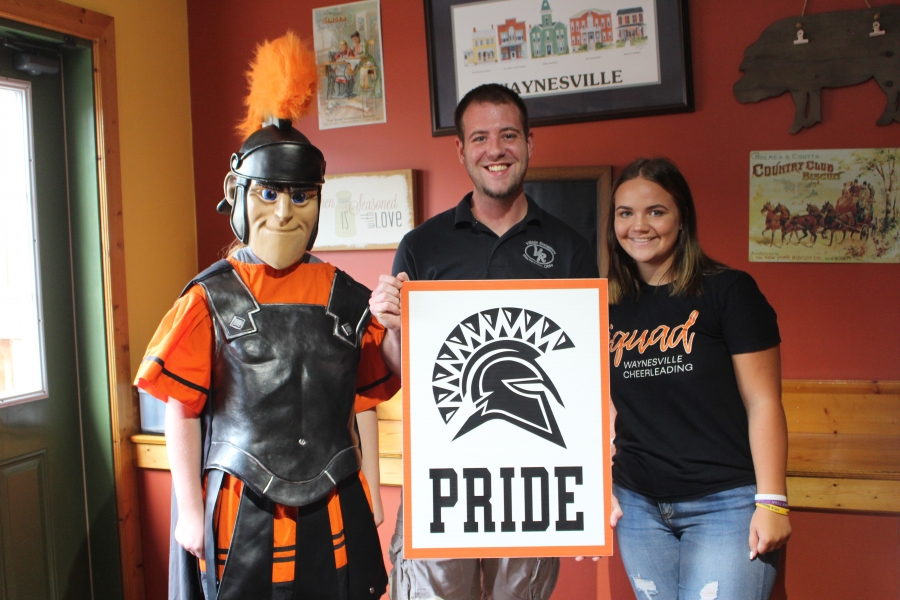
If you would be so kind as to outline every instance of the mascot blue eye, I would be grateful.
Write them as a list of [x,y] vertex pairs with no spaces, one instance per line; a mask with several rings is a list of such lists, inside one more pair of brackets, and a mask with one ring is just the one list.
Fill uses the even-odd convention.
[[304,204],[308,199],[310,195],[306,192],[295,192],[292,196],[293,203],[299,205]]
[[277,196],[277,191],[270,189],[263,189],[261,194],[264,200],[271,201],[276,200]]

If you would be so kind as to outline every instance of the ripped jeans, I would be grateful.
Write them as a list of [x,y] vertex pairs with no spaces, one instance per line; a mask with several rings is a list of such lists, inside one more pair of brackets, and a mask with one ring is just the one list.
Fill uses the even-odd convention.
[[768,600],[775,581],[780,551],[774,551],[749,560],[749,525],[755,510],[755,485],[728,490],[686,502],[660,503],[614,484],[613,491],[624,514],[616,526],[616,535],[626,571],[638,600]]

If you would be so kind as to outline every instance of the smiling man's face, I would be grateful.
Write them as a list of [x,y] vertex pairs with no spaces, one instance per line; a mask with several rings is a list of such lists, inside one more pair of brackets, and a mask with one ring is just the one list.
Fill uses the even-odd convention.
[[475,193],[497,200],[514,201],[523,191],[523,183],[529,160],[533,150],[533,136],[531,132],[526,135],[523,130],[522,116],[514,104],[473,103],[466,110],[462,119],[465,140],[456,139],[456,143],[459,159],[466,169],[475,187]]
[[253,181],[248,191],[247,208],[250,233],[249,246],[256,256],[265,263],[277,269],[281,269],[291,266],[302,258],[306,251],[307,245],[318,219],[319,201],[317,189],[278,188],[266,186]]

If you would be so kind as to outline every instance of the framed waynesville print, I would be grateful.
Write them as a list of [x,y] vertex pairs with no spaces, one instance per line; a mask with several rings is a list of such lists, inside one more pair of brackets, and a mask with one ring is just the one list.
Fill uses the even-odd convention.
[[415,179],[412,169],[402,170],[325,176],[325,183],[322,187],[318,233],[314,247],[314,251],[376,249],[395,249],[404,235],[415,226]]
[[402,287],[404,554],[407,558],[516,557],[603,555],[612,554],[610,515],[610,439],[608,377],[608,317],[606,280],[413,281]]
[[461,98],[470,90],[482,84],[498,83],[518,92],[528,107],[531,126],[688,111],[693,110],[689,41],[686,0],[440,0],[425,0],[427,46],[431,94],[433,135],[450,135],[454,129],[454,109]]

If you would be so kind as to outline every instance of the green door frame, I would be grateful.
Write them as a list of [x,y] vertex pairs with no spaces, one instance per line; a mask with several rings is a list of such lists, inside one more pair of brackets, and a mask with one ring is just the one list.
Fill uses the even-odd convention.
[[97,211],[99,218],[103,319],[106,367],[106,386],[108,390],[109,439],[111,443],[122,581],[123,600],[144,600],[144,590],[136,464],[129,437],[139,432],[137,402],[131,383],[128,331],[121,179],[119,149],[114,20],[110,17],[55,0],[0,0],[0,17],[89,40],[93,47],[94,120],[97,166]]

